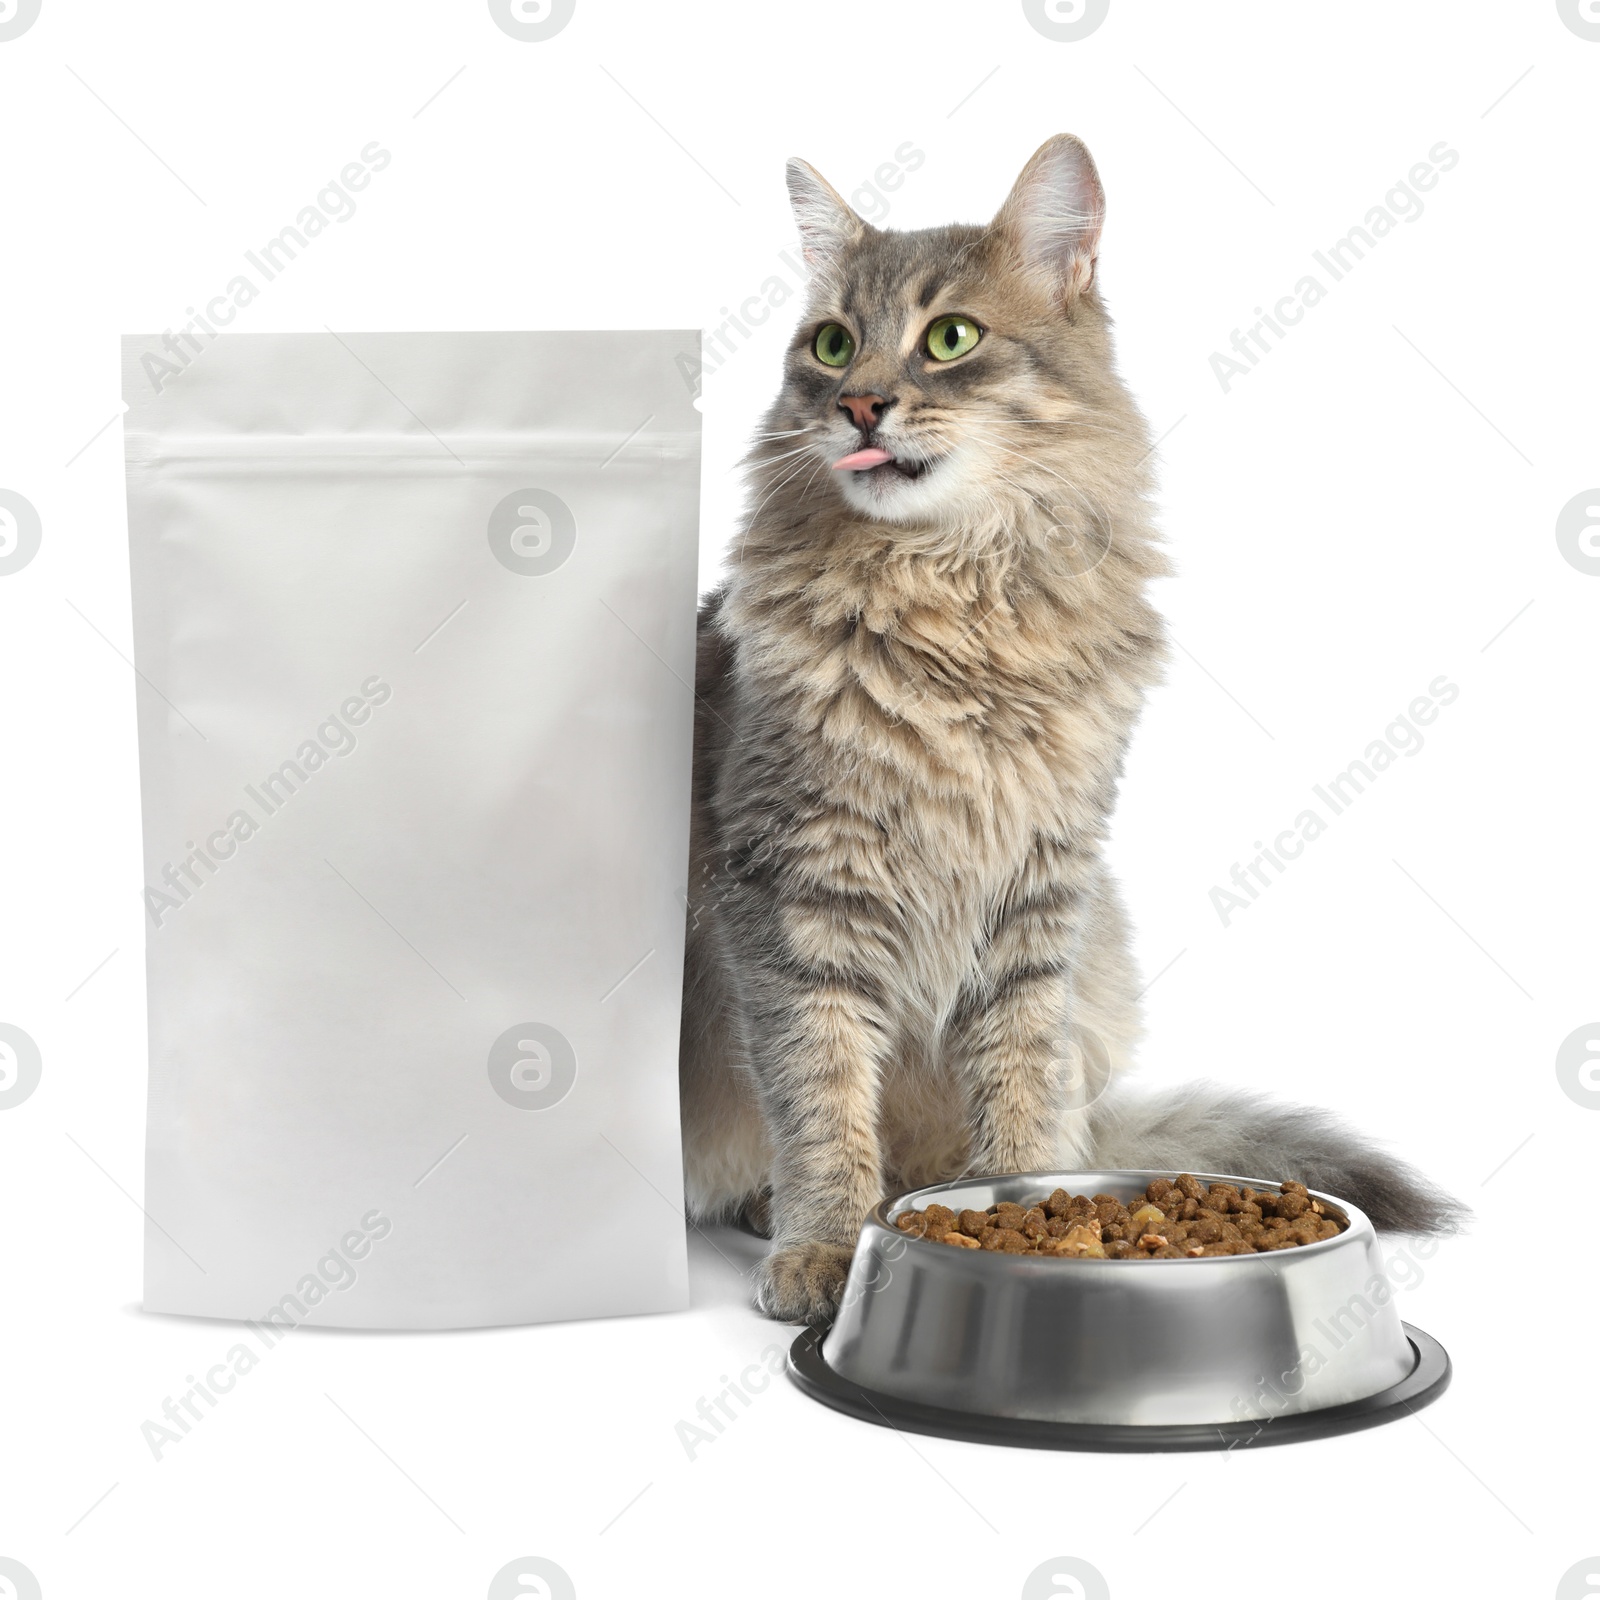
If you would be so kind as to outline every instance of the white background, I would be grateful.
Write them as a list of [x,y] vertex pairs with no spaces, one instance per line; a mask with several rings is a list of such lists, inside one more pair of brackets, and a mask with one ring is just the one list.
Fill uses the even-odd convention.
[[[44,544],[27,569],[0,580],[1,1020],[27,1030],[44,1055],[40,1089],[0,1119],[0,1554],[27,1564],[46,1596],[478,1596],[515,1556],[557,1561],[581,1595],[1019,1595],[1034,1568],[1060,1554],[1092,1561],[1115,1596],[1555,1594],[1563,1572],[1600,1550],[1591,1475],[1574,1452],[1596,1432],[1592,1204],[1600,1115],[1560,1091],[1556,1048],[1596,1016],[1594,655],[1600,582],[1561,557],[1556,515],[1596,482],[1596,106],[1600,54],[1547,3],[1300,6],[1125,0],[1082,42],[1051,42],[1009,0],[792,6],[585,0],[557,38],[520,44],[480,4],[45,5],[36,25],[0,48],[0,482],[39,508]],[[394,161],[235,324],[256,330],[714,326],[776,271],[792,242],[781,160],[803,153],[848,194],[908,141],[926,157],[886,199],[891,227],[986,218],[1036,144],[1063,128],[1089,141],[1110,197],[1101,269],[1127,378],[1163,443],[1163,519],[1178,570],[1158,596],[1180,648],[1136,735],[1114,838],[1150,988],[1147,1079],[1215,1075],[1338,1108],[1469,1199],[1476,1227],[1429,1260],[1401,1310],[1451,1349],[1457,1379],[1434,1409],[1375,1432],[1239,1457],[1081,1458],[903,1437],[834,1415],[777,1381],[691,1461],[674,1426],[787,1332],[745,1308],[743,1238],[692,1239],[694,1310],[673,1316],[450,1336],[295,1335],[158,1464],[139,1425],[237,1340],[229,1325],[153,1318],[139,1311],[144,1053],[135,739],[115,336],[180,323],[374,138]],[[1224,927],[1207,896],[1442,673],[1461,689],[1455,704],[1258,900]],[[1224,393],[1208,362],[1442,140],[1460,162],[1258,367]],[[710,581],[738,510],[737,455],[776,384],[793,300],[705,381],[704,575]],[[1526,1216],[1520,1186],[1544,1180],[1575,1198],[1542,1221]]]

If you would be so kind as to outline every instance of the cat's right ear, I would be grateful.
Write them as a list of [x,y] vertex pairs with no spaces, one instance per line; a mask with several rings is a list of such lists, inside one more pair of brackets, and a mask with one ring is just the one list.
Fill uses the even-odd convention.
[[991,227],[1010,238],[1025,270],[1055,295],[1070,297],[1086,292],[1093,283],[1105,210],[1104,191],[1088,148],[1073,135],[1060,134],[1047,141],[1028,162]]
[[786,166],[787,184],[801,239],[803,257],[813,273],[826,273],[834,267],[843,251],[865,232],[866,224],[827,181],[807,163],[794,157]]

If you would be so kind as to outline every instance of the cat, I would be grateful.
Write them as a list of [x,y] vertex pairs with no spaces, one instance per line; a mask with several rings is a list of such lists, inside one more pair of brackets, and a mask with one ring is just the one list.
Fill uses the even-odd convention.
[[811,166],[791,161],[787,179],[810,279],[808,309],[787,351],[784,384],[747,459],[752,499],[722,582],[701,605],[681,1079],[687,1206],[694,1221],[754,1218],[773,1243],[756,1272],[757,1307],[784,1322],[826,1323],[836,1309],[862,1219],[884,1194],[968,1173],[1137,1167],[1295,1178],[1354,1201],[1380,1226],[1451,1231],[1462,1212],[1421,1176],[1326,1115],[1203,1084],[1140,1101],[1120,1089],[1139,1030],[1139,988],[1125,913],[1103,857],[1109,817],[1140,702],[1163,672],[1163,626],[1144,591],[1167,567],[1153,522],[1150,430],[1117,374],[1097,270],[1105,196],[1087,147],[1063,134],[1036,151],[991,224],[899,233],[867,225]]

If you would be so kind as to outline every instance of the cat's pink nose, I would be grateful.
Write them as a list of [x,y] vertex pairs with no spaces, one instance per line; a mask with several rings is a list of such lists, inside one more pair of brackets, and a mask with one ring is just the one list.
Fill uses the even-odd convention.
[[856,426],[865,433],[876,427],[881,420],[884,411],[890,403],[885,397],[874,394],[841,396],[838,407],[847,412]]

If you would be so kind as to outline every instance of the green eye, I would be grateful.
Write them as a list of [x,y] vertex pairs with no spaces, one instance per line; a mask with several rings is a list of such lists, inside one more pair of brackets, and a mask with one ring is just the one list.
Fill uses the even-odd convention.
[[926,343],[929,354],[937,361],[949,361],[966,354],[978,344],[981,338],[981,332],[977,325],[965,316],[951,315],[936,320],[927,331]]
[[849,331],[840,324],[834,323],[825,326],[818,332],[814,345],[814,352],[819,360],[832,367],[842,367],[848,364],[854,354],[855,342]]

